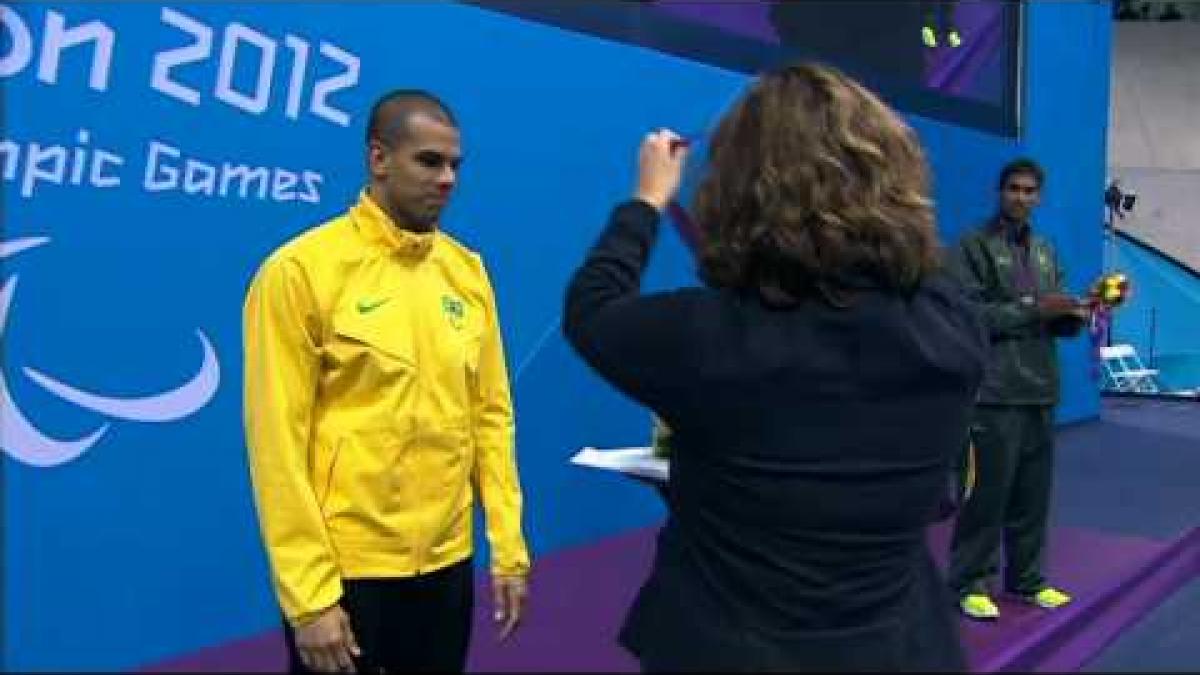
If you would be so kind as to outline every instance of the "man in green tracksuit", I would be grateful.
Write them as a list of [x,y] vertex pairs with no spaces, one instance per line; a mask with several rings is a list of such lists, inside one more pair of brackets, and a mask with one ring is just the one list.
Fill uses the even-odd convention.
[[978,465],[977,483],[971,498],[962,507],[953,535],[948,576],[964,614],[975,619],[996,619],[1000,613],[989,592],[990,579],[996,574],[1001,540],[1005,554],[1003,589],[1050,610],[1070,602],[1070,596],[1046,582],[1042,568],[1053,467],[1053,409],[1060,393],[1055,338],[1076,335],[1087,318],[1088,306],[1063,292],[1064,274],[1051,244],[1031,232],[1029,217],[1040,198],[1045,172],[1033,160],[1021,159],[1004,166],[999,179],[999,213],[983,226],[962,238],[955,261],[969,294],[979,303],[991,335],[991,354],[970,430]]

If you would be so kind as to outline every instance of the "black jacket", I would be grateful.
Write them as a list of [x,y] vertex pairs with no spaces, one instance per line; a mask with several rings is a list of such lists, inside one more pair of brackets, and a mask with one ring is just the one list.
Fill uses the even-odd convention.
[[955,259],[958,274],[970,298],[980,306],[990,334],[989,358],[984,382],[979,393],[979,402],[983,404],[1026,405],[1055,405],[1059,398],[1059,370],[1055,338],[1071,336],[1079,332],[1083,322],[1068,319],[1047,322],[1040,318],[1036,304],[1039,296],[1053,292],[1062,292],[1065,275],[1054,250],[1047,241],[1031,233],[1026,234],[1027,255],[1031,268],[1033,288],[1018,288],[1016,266],[1022,252],[1005,221],[996,218],[964,236],[958,246]]
[[648,668],[669,670],[962,669],[964,664],[950,599],[927,550],[925,526],[936,517],[951,465],[961,451],[971,405],[981,378],[986,341],[981,320],[950,277],[930,281],[910,299],[865,286],[850,309],[835,309],[816,300],[787,311],[769,310],[752,298],[721,290],[697,288],[640,296],[640,279],[658,229],[658,212],[641,201],[616,207],[608,227],[573,278],[566,299],[564,331],[580,355],[606,380],[660,415],[674,432],[668,498],[669,516],[660,534],[653,569],[622,630],[621,640]]

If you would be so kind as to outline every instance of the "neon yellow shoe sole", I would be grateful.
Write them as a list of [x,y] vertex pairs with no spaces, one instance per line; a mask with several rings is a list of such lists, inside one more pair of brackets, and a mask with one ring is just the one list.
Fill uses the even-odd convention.
[[999,609],[995,603],[987,595],[981,594],[968,594],[961,598],[959,604],[961,610],[967,617],[978,620],[996,620],[999,616]]
[[937,47],[937,38],[933,29],[928,26],[922,27],[921,35],[923,44],[927,47],[932,48]]
[[1046,587],[1033,594],[1024,596],[1025,601],[1036,605],[1045,609],[1057,609],[1070,603],[1073,599],[1070,595],[1058,589],[1051,587]]

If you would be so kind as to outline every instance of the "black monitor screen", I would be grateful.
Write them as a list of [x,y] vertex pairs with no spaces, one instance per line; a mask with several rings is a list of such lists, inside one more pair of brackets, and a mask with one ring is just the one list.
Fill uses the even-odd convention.
[[1016,135],[1019,127],[1022,3],[1011,0],[740,0],[732,3],[709,0],[478,0],[471,4],[577,31],[597,35],[752,74],[797,59],[811,59],[834,65],[863,81],[902,111],[1006,135]]

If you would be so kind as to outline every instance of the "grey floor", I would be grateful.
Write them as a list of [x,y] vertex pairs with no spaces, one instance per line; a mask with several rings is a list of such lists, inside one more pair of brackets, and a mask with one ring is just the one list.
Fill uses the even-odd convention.
[[1181,588],[1141,621],[1125,632],[1084,668],[1084,672],[1200,672],[1200,578]]
[[[1054,518],[1056,524],[1172,541],[1200,524],[1200,403],[1105,399],[1100,420],[1068,427],[1058,434]],[[1085,672],[1200,672],[1200,578],[1185,585],[1120,636],[1087,665]]]

